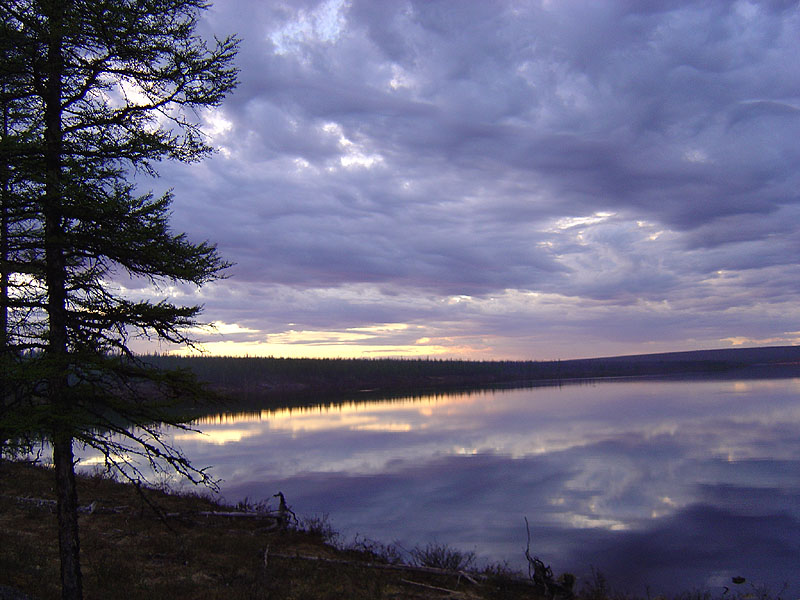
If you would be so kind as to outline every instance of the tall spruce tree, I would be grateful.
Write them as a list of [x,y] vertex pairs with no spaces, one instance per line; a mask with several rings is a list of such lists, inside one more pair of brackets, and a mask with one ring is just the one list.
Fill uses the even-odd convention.
[[154,163],[164,159],[195,161],[210,152],[194,116],[196,109],[217,106],[237,82],[233,61],[239,41],[232,37],[207,42],[196,35],[197,16],[208,4],[202,0],[0,0],[2,30],[14,43],[2,43],[2,78],[5,124],[2,150],[3,218],[2,323],[3,360],[15,366],[14,390],[3,389],[5,427],[15,432],[36,429],[46,432],[52,447],[56,481],[63,598],[82,598],[73,445],[77,442],[98,448],[116,466],[128,451],[164,461],[186,475],[202,479],[206,475],[161,441],[154,423],[172,418],[163,401],[185,392],[191,384],[186,378],[160,373],[137,360],[128,347],[133,335],[164,339],[174,343],[190,343],[187,331],[195,325],[200,307],[180,307],[167,301],[133,300],[113,284],[126,276],[159,282],[186,282],[200,285],[220,277],[225,265],[211,243],[191,243],[185,235],[172,232],[168,222],[171,195],[138,194],[130,179],[135,171],[155,174]]
[[43,120],[23,68],[25,39],[19,30],[4,21],[0,21],[0,370],[0,449],[4,449],[7,435],[20,431],[20,427],[9,427],[8,419],[19,421],[18,409],[31,385],[25,386],[20,367],[20,359],[35,346],[30,344],[29,336],[22,332],[30,329],[31,315],[41,303],[41,294],[32,274],[37,267],[37,248],[41,254],[41,227],[36,218],[37,210],[34,199],[36,195],[36,181],[41,181],[42,167],[30,145],[41,133]]

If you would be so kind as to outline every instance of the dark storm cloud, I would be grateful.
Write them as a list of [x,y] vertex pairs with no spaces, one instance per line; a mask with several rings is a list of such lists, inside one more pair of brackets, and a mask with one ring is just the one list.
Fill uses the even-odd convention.
[[[444,323],[434,301],[464,295],[492,302],[494,317],[523,312],[529,322],[553,319],[536,306],[502,303],[510,291],[558,294],[574,304],[611,303],[623,310],[654,311],[650,303],[669,303],[670,315],[651,311],[651,322],[702,321],[699,328],[680,332],[685,347],[744,336],[733,316],[717,314],[722,308],[751,315],[785,313],[781,302],[799,291],[794,271],[799,238],[800,138],[800,11],[795,3],[757,2],[413,2],[337,1],[296,3],[216,1],[202,27],[218,33],[237,31],[242,38],[240,87],[209,122],[212,142],[222,150],[211,160],[188,168],[164,167],[164,184],[176,187],[176,222],[183,228],[218,242],[223,253],[237,263],[230,281],[261,288],[255,294],[303,295],[297,310],[316,305],[330,311],[326,329],[336,329],[358,299],[339,291],[367,285],[375,307],[386,299],[387,322]],[[255,304],[243,304],[236,315],[210,312],[218,303],[212,290],[205,299],[212,320],[262,318],[261,332],[278,331],[288,320]],[[502,318],[490,329],[486,306],[470,315],[473,336],[501,337],[513,326]],[[566,309],[562,329],[579,320],[587,337],[604,335],[595,309],[576,318]],[[785,337],[800,327],[774,320],[748,335],[754,340]],[[393,306],[392,294],[422,298]],[[630,331],[626,336],[656,343],[658,338]],[[718,294],[716,278],[727,278],[724,293]],[[769,280],[765,287],[749,287],[757,279]],[[365,313],[361,325],[378,324]]]

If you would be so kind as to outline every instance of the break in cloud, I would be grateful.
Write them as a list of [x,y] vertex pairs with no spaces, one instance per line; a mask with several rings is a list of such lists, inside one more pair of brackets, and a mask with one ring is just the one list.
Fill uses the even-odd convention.
[[199,165],[163,165],[159,186],[175,188],[175,227],[216,242],[224,256],[235,263],[228,280],[202,289],[161,290],[183,300],[203,303],[218,331],[205,337],[212,352],[292,356],[413,355],[537,359],[745,345],[800,343],[800,202],[800,9],[796,2],[495,1],[448,2],[379,0],[217,0],[203,18],[203,32],[241,36],[241,85],[219,110],[202,114],[218,154]]

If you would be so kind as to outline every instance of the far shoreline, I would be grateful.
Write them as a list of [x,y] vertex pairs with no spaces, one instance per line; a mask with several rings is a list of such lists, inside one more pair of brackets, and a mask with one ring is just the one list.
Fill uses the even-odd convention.
[[226,404],[230,400],[252,404],[301,403],[322,396],[328,399],[347,397],[368,398],[443,393],[483,389],[501,389],[578,384],[594,381],[664,379],[740,379],[800,377],[800,346],[722,349],[551,361],[479,361],[436,359],[310,359],[298,358],[147,355],[140,358],[163,369],[188,369],[218,397],[215,404]]

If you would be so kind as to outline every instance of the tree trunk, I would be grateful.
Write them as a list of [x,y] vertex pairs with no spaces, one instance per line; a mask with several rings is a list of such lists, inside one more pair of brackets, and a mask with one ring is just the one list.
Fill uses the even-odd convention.
[[74,461],[72,446],[73,439],[69,434],[55,433],[53,443],[53,458],[55,467],[57,500],[57,511],[59,535],[59,545],[61,568],[62,600],[80,600],[82,596],[82,579],[79,558],[78,505],[75,482]]
[[45,131],[44,162],[46,172],[44,204],[43,208],[45,229],[45,275],[48,299],[47,310],[49,324],[47,348],[45,354],[51,371],[48,378],[48,392],[53,412],[53,460],[55,468],[62,590],[62,600],[82,600],[82,580],[80,567],[77,500],[75,485],[74,459],[72,450],[74,419],[69,392],[69,376],[68,312],[66,288],[67,268],[65,257],[65,221],[62,179],[63,165],[62,91],[64,72],[63,39],[63,17],[66,3],[62,0],[53,0],[43,4],[49,27],[44,98]]
[[[9,169],[5,155],[0,160],[0,307],[0,353],[4,358],[8,347],[8,310],[9,288],[9,244],[11,200],[11,189]],[[2,87],[3,102],[2,107],[2,141],[4,145],[8,144],[9,125],[8,120],[9,108],[5,100],[5,83]],[[3,389],[2,398],[5,402],[5,390]]]
[[[9,242],[8,238],[10,231],[10,198],[11,190],[9,169],[5,155],[0,157],[0,364],[4,373],[10,359],[9,355],[8,312],[9,288]],[[4,146],[8,144],[8,135],[9,131],[8,118],[9,109],[5,97],[6,91],[4,83],[2,89],[3,100],[2,107],[2,142]],[[4,376],[0,381],[0,418],[10,402],[6,379]],[[0,428],[0,455],[1,457],[7,440],[5,431]]]

